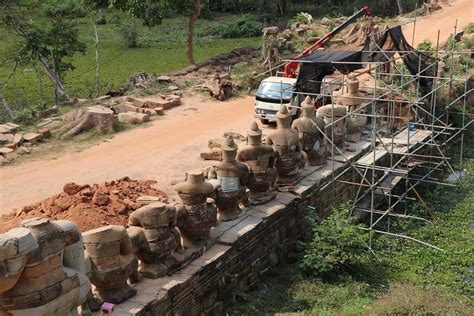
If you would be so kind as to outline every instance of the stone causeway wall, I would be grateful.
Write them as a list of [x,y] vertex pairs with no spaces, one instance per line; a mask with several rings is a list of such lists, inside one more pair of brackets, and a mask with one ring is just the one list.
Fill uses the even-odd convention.
[[[333,165],[330,161],[323,167],[304,167],[302,180],[295,186],[295,193],[280,192],[275,199],[266,204],[248,208],[239,218],[233,221],[219,223],[211,232],[211,238],[215,238],[215,244],[202,255],[187,266],[171,275],[155,279],[144,279],[136,285],[137,295],[117,306],[114,315],[223,315],[225,308],[231,304],[237,294],[247,290],[281,261],[284,261],[288,253],[294,249],[297,240],[311,232],[307,219],[308,212],[328,213],[332,207],[348,200],[355,193],[356,187],[339,182],[330,183],[332,178],[347,170],[349,164],[344,157],[337,156]],[[346,152],[345,157],[354,162],[369,151],[370,144],[365,140],[352,145],[354,152]],[[358,177],[353,170],[349,169],[338,179],[352,181]]]
[[[308,219],[309,213],[327,214],[332,208],[346,201],[355,194],[357,187],[346,183],[358,181],[360,177],[349,165],[370,151],[370,142],[364,140],[348,143],[344,154],[328,160],[326,165],[316,167],[310,166],[301,169],[297,181],[287,193],[282,186],[275,198],[264,204],[246,207],[234,220],[208,223],[211,230],[204,246],[186,246],[181,253],[170,256],[177,245],[175,207],[162,203],[149,204],[130,214],[128,229],[120,225],[104,226],[81,233],[76,223],[65,220],[52,221],[45,218],[33,218],[23,221],[21,227],[13,229],[0,236],[0,315],[37,315],[50,315],[77,314],[77,306],[81,306],[83,315],[89,315],[100,306],[114,309],[112,315],[222,315],[238,294],[251,288],[274,267],[285,261],[289,253],[294,250],[298,240],[310,236],[311,230]],[[105,304],[92,298],[91,282]],[[91,315],[101,315],[100,311]]]

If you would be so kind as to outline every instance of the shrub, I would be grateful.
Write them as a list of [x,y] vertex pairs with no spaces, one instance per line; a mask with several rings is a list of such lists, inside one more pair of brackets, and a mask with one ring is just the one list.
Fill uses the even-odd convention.
[[82,1],[68,0],[52,0],[47,3],[46,9],[46,15],[49,17],[85,17],[87,14],[87,10],[86,6]]
[[466,27],[466,32],[469,34],[474,33],[474,22],[469,23]]
[[141,29],[140,28],[137,24],[132,23],[128,23],[123,25],[120,29],[120,33],[124,40],[128,48],[134,48],[138,47],[138,41],[141,33]]
[[219,36],[223,38],[253,37],[260,36],[262,32],[263,24],[255,20],[252,16],[248,15],[244,15],[223,24],[219,25],[210,30],[211,35]]
[[367,234],[361,229],[361,225],[356,225],[353,219],[348,217],[348,203],[338,208],[333,210],[327,219],[319,220],[312,219],[313,227],[313,236],[311,241],[305,245],[305,250],[303,259],[301,263],[301,268],[316,275],[323,275],[335,272],[350,272],[354,266],[361,264],[367,259],[368,255]]
[[307,19],[304,17],[302,13],[298,13],[297,15],[292,18],[288,20],[288,25],[291,25],[297,23],[307,23]]
[[428,39],[426,39],[417,45],[416,49],[419,51],[421,51],[429,54],[433,49],[432,45],[434,44]]

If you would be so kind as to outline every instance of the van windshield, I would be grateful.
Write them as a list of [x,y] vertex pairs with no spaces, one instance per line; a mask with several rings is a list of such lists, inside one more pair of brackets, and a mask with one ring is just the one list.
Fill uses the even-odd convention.
[[272,82],[267,82],[263,81],[260,85],[257,92],[256,97],[260,99],[275,100],[279,100],[284,99],[282,100],[288,102],[291,100],[292,90],[292,85],[288,83]]

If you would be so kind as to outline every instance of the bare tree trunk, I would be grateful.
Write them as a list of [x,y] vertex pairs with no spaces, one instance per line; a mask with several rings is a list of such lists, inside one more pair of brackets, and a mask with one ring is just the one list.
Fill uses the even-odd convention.
[[64,96],[65,96],[67,100],[69,98],[66,92],[63,84],[54,71],[51,70],[48,64],[47,60],[43,55],[38,52],[36,53],[38,61],[42,64],[43,68],[43,70],[46,75],[53,83],[56,91],[59,95]]
[[403,7],[401,1],[402,0],[396,0],[397,5],[398,7],[399,15],[402,15],[403,13]]
[[3,107],[10,118],[11,119],[13,119],[13,113],[5,98],[0,93],[0,103],[2,103]]
[[193,64],[195,63],[193,55],[193,39],[195,24],[197,19],[200,14],[201,8],[201,0],[196,0],[195,7],[193,12],[190,18],[188,30],[187,43],[187,56],[189,64]]

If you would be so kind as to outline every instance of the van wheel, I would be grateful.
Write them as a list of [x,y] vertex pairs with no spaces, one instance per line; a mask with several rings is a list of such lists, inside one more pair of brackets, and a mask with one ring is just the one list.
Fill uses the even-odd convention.
[[265,125],[268,125],[269,124],[269,120],[265,119],[260,119],[260,122]]

